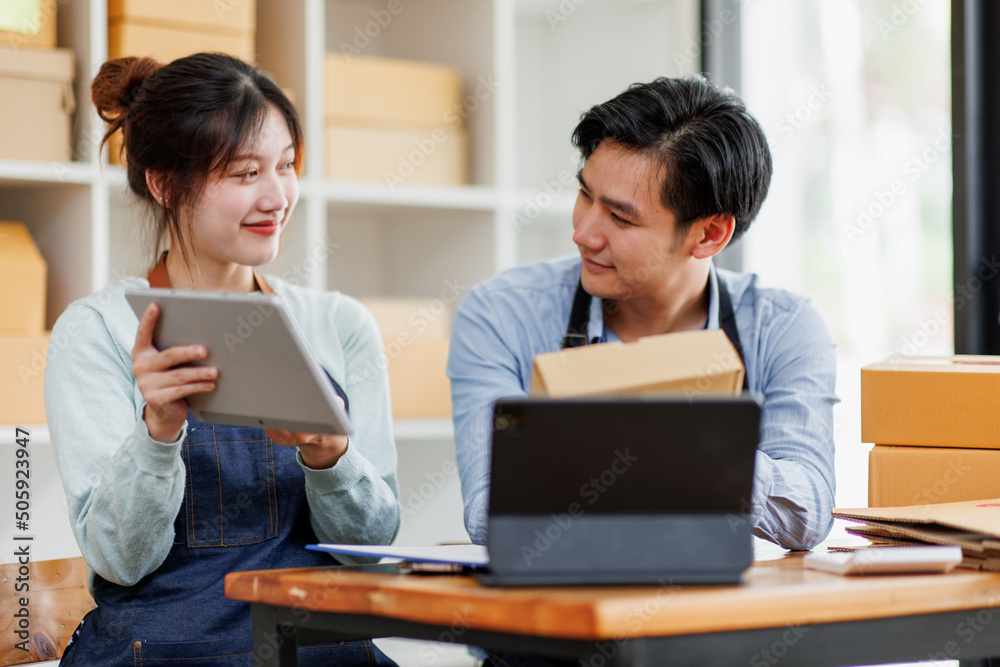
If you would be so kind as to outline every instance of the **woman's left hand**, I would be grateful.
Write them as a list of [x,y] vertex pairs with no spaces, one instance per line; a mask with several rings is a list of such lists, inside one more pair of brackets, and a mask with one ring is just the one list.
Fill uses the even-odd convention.
[[344,435],[314,434],[271,429],[265,429],[267,436],[279,446],[297,446],[302,456],[302,460],[309,468],[317,470],[332,468],[348,449],[348,436]]

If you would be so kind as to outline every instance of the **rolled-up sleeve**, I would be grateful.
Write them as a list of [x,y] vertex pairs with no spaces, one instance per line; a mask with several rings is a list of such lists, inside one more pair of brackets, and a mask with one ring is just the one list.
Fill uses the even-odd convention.
[[760,369],[755,385],[765,398],[759,450],[756,459],[752,504],[754,534],[790,549],[810,549],[824,539],[831,529],[835,489],[833,407],[838,400],[835,394],[836,369],[835,346],[822,317],[807,301],[798,310],[781,319],[782,325],[763,329],[759,346]]

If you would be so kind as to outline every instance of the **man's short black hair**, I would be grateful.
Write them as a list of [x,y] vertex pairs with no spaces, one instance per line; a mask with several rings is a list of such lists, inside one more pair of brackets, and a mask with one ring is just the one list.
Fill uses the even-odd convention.
[[763,130],[734,93],[717,87],[700,76],[693,75],[680,79],[661,77],[649,83],[635,84],[613,99],[593,107],[583,115],[573,134],[573,142],[586,161],[604,139],[610,139],[626,148],[648,155],[660,168],[663,180],[660,202],[677,216],[678,231],[684,230],[697,219],[719,214],[735,216],[734,240],[743,234],[756,216],[767,194],[772,171],[771,156]]

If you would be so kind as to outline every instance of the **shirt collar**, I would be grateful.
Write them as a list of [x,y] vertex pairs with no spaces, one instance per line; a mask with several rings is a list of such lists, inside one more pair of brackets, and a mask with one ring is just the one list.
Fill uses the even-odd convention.
[[[614,342],[620,340],[614,332],[605,326],[603,315],[602,300],[598,297],[592,297],[590,307],[588,327],[588,343],[599,342]],[[711,261],[708,281],[709,297],[709,314],[705,329],[720,329],[718,276],[714,265]]]

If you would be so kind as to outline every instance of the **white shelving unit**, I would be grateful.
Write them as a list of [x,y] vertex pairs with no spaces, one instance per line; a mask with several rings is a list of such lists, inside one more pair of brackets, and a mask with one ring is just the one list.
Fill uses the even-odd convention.
[[[698,1],[682,0],[400,0],[399,5],[387,0],[258,0],[258,63],[294,94],[306,130],[306,167],[301,183],[301,199],[279,260],[266,269],[320,289],[339,289],[354,296],[438,297],[451,285],[470,286],[506,268],[529,261],[572,252],[570,217],[576,190],[577,159],[569,135],[582,112],[635,82],[695,72],[699,64],[688,56],[698,34]],[[79,0],[59,5],[59,45],[76,51],[78,104],[73,163],[0,162],[0,219],[25,220],[48,263],[48,327],[70,302],[148,268],[149,252],[141,244],[142,209],[129,199],[124,172],[96,152],[104,127],[89,104],[89,82],[107,56],[106,0]],[[341,50],[345,43],[368,55],[421,59],[449,64],[461,70],[466,96],[462,111],[471,139],[471,184],[452,188],[325,181],[324,174],[324,52]],[[448,421],[415,421],[397,424],[401,459],[401,494],[405,504],[409,484],[420,486],[423,472],[447,469],[452,433]],[[464,539],[457,486],[450,484],[448,517],[426,521],[426,532],[408,531],[423,543]]]

